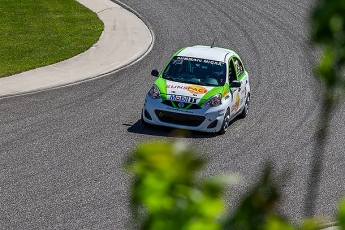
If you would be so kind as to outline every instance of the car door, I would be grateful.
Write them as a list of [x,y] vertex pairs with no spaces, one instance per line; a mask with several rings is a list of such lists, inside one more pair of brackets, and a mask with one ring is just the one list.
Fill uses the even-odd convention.
[[239,101],[238,105],[237,112],[241,111],[245,104],[245,102],[247,95],[248,76],[247,72],[245,70],[242,62],[238,57],[234,57],[233,60],[234,65],[236,72],[236,76],[237,80],[241,83],[241,87],[238,90],[239,97]]
[[237,72],[236,68],[234,64],[234,57],[231,57],[228,64],[228,74],[230,89],[230,119],[232,119],[238,112],[240,108],[241,91],[241,87],[232,87],[232,82],[236,81],[238,80],[237,76]]

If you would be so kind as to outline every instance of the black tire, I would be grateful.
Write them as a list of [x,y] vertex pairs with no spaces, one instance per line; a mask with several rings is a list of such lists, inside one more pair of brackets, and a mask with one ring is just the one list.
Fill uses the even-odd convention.
[[222,126],[219,132],[221,134],[225,134],[225,133],[229,127],[230,125],[230,111],[231,110],[227,109],[226,113],[225,113]]
[[249,111],[250,95],[249,93],[248,96],[247,96],[243,111],[241,113],[239,116],[240,118],[244,118],[247,117]]

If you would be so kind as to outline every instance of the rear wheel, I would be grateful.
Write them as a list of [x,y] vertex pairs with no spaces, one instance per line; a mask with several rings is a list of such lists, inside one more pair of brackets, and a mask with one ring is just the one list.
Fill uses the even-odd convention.
[[241,118],[245,118],[247,115],[249,111],[250,96],[250,94],[248,94],[244,107],[244,108],[240,115]]
[[227,130],[230,124],[230,111],[231,110],[227,109],[226,113],[225,113],[222,126],[219,132],[221,134],[225,134],[225,133]]

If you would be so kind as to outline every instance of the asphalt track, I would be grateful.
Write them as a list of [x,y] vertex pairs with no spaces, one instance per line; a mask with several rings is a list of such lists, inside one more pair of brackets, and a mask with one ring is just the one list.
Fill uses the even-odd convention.
[[[129,219],[127,198],[129,179],[123,168],[123,162],[135,145],[142,141],[152,139],[170,139],[171,130],[163,128],[145,129],[139,122],[144,96],[154,79],[150,74],[151,68],[161,68],[169,56],[182,46],[200,44],[209,45],[216,36],[216,45],[235,49],[242,58],[251,78],[252,99],[249,117],[233,122],[228,132],[223,136],[195,133],[183,139],[201,152],[209,161],[201,175],[209,176],[224,173],[239,173],[244,177],[240,184],[231,188],[227,198],[231,210],[243,194],[256,180],[264,162],[270,160],[275,162],[275,171],[277,175],[286,169],[290,169],[289,179],[282,184],[284,197],[279,207],[280,211],[291,220],[297,222],[303,218],[304,202],[313,147],[313,136],[318,113],[319,88],[312,75],[312,65],[316,57],[307,44],[308,36],[307,17],[312,2],[292,0],[278,3],[267,0],[230,2],[222,0],[204,1],[173,1],[123,0],[122,2],[138,12],[144,21],[148,22],[155,35],[155,44],[150,53],[134,65],[98,79],[71,86],[18,97],[0,99],[0,150],[0,173],[1,177],[0,192],[0,229],[126,229],[126,223]],[[316,198],[316,215],[333,216],[340,197],[345,194],[344,105],[341,104],[332,121],[327,147],[327,153],[324,159],[319,194]]]

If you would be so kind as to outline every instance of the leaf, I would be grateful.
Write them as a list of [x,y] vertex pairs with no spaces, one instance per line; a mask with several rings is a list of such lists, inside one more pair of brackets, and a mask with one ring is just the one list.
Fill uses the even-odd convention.
[[295,228],[291,224],[284,220],[276,216],[270,216],[267,221],[262,228],[259,229],[263,230],[294,230]]
[[338,221],[339,227],[343,230],[345,230],[345,197],[343,197],[339,205],[338,216]]
[[312,218],[308,219],[303,220],[302,224],[300,229],[303,230],[319,230],[321,225],[321,223],[318,219]]

